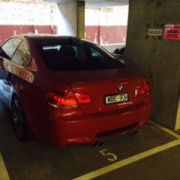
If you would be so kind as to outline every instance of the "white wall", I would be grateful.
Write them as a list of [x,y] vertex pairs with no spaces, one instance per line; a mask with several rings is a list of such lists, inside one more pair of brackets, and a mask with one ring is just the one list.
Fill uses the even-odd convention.
[[67,35],[76,36],[77,34],[77,2],[69,2],[57,4],[55,3],[50,3],[42,2],[39,0],[35,0],[38,2],[33,2],[29,0],[15,1],[11,1],[7,2],[3,1],[0,0],[0,25],[49,25],[53,26],[54,25],[58,26],[58,29],[57,34],[63,35]]
[[0,24],[3,25],[53,25],[53,20],[55,16],[54,12],[56,11],[56,4],[50,3],[41,3],[21,2],[4,2],[0,1]]
[[120,6],[105,8],[86,8],[85,14],[85,24],[86,26],[91,25],[112,26],[124,25],[127,26],[128,16],[128,5],[124,6]]

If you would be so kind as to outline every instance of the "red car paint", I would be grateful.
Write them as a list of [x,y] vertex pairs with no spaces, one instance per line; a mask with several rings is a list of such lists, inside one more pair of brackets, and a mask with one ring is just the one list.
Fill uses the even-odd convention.
[[[68,144],[88,144],[93,142],[107,139],[131,132],[140,128],[148,122],[152,109],[152,101],[150,91],[150,86],[147,77],[133,71],[126,67],[108,53],[96,45],[76,38],[45,35],[23,35],[15,37],[24,41],[29,48],[28,54],[32,55],[30,62],[25,65],[19,64],[12,60],[14,57],[6,57],[2,46],[0,54],[0,97],[13,111],[12,106],[13,96],[18,97],[23,108],[27,123],[34,137],[40,140],[62,147]],[[42,49],[44,48],[44,54],[53,44],[53,49],[57,44],[61,44],[61,42],[67,46],[71,46],[80,50],[76,51],[77,55],[83,47],[86,47],[84,54],[92,45],[93,53],[90,59],[97,55],[97,52],[101,52],[107,59],[106,63],[107,67],[101,67],[98,61],[98,65],[86,64],[85,60],[80,59],[86,55],[82,54],[76,56],[81,60],[76,68],[77,63],[69,66],[65,69],[56,70],[58,66],[49,67],[45,61]],[[54,53],[50,57],[51,61],[55,60]],[[21,55],[24,53],[25,60],[27,55],[24,49]],[[98,50],[95,54],[93,50]],[[114,67],[113,63],[118,65]],[[123,101],[121,102],[113,102],[115,101]]]

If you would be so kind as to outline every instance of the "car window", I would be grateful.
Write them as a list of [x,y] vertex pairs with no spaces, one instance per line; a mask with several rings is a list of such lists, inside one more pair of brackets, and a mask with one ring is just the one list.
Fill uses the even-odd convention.
[[31,58],[31,53],[30,49],[28,45],[25,41],[22,41],[21,43],[16,50],[12,58],[12,61],[18,64],[23,66],[27,66],[30,62],[32,57]]
[[6,42],[5,43],[2,47],[3,52],[8,56],[10,57],[8,58],[12,58],[12,57],[16,49],[21,42],[22,40],[18,38],[12,38]]
[[56,45],[58,44],[52,45],[42,45],[40,48],[41,53],[45,62],[45,63],[49,69],[57,71],[67,71],[86,70],[105,69],[118,68],[123,66],[121,63],[103,49],[96,45],[85,43],[80,44],[75,44],[71,43],[73,44],[62,44]]
[[101,53],[96,50],[92,48],[89,49],[91,49],[92,57],[101,57],[99,58],[103,57]]

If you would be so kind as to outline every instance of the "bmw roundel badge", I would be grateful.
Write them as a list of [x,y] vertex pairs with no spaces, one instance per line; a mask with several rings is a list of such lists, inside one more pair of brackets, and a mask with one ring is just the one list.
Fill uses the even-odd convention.
[[118,85],[118,90],[121,91],[123,90],[123,86],[121,84],[119,87]]

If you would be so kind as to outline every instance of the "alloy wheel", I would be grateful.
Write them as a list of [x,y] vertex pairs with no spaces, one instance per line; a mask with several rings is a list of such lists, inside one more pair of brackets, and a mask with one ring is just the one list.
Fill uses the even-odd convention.
[[21,105],[20,101],[16,96],[14,99],[13,97],[12,107],[13,123],[14,129],[17,136],[20,141],[25,141],[27,136],[26,120],[25,117],[22,105]]

